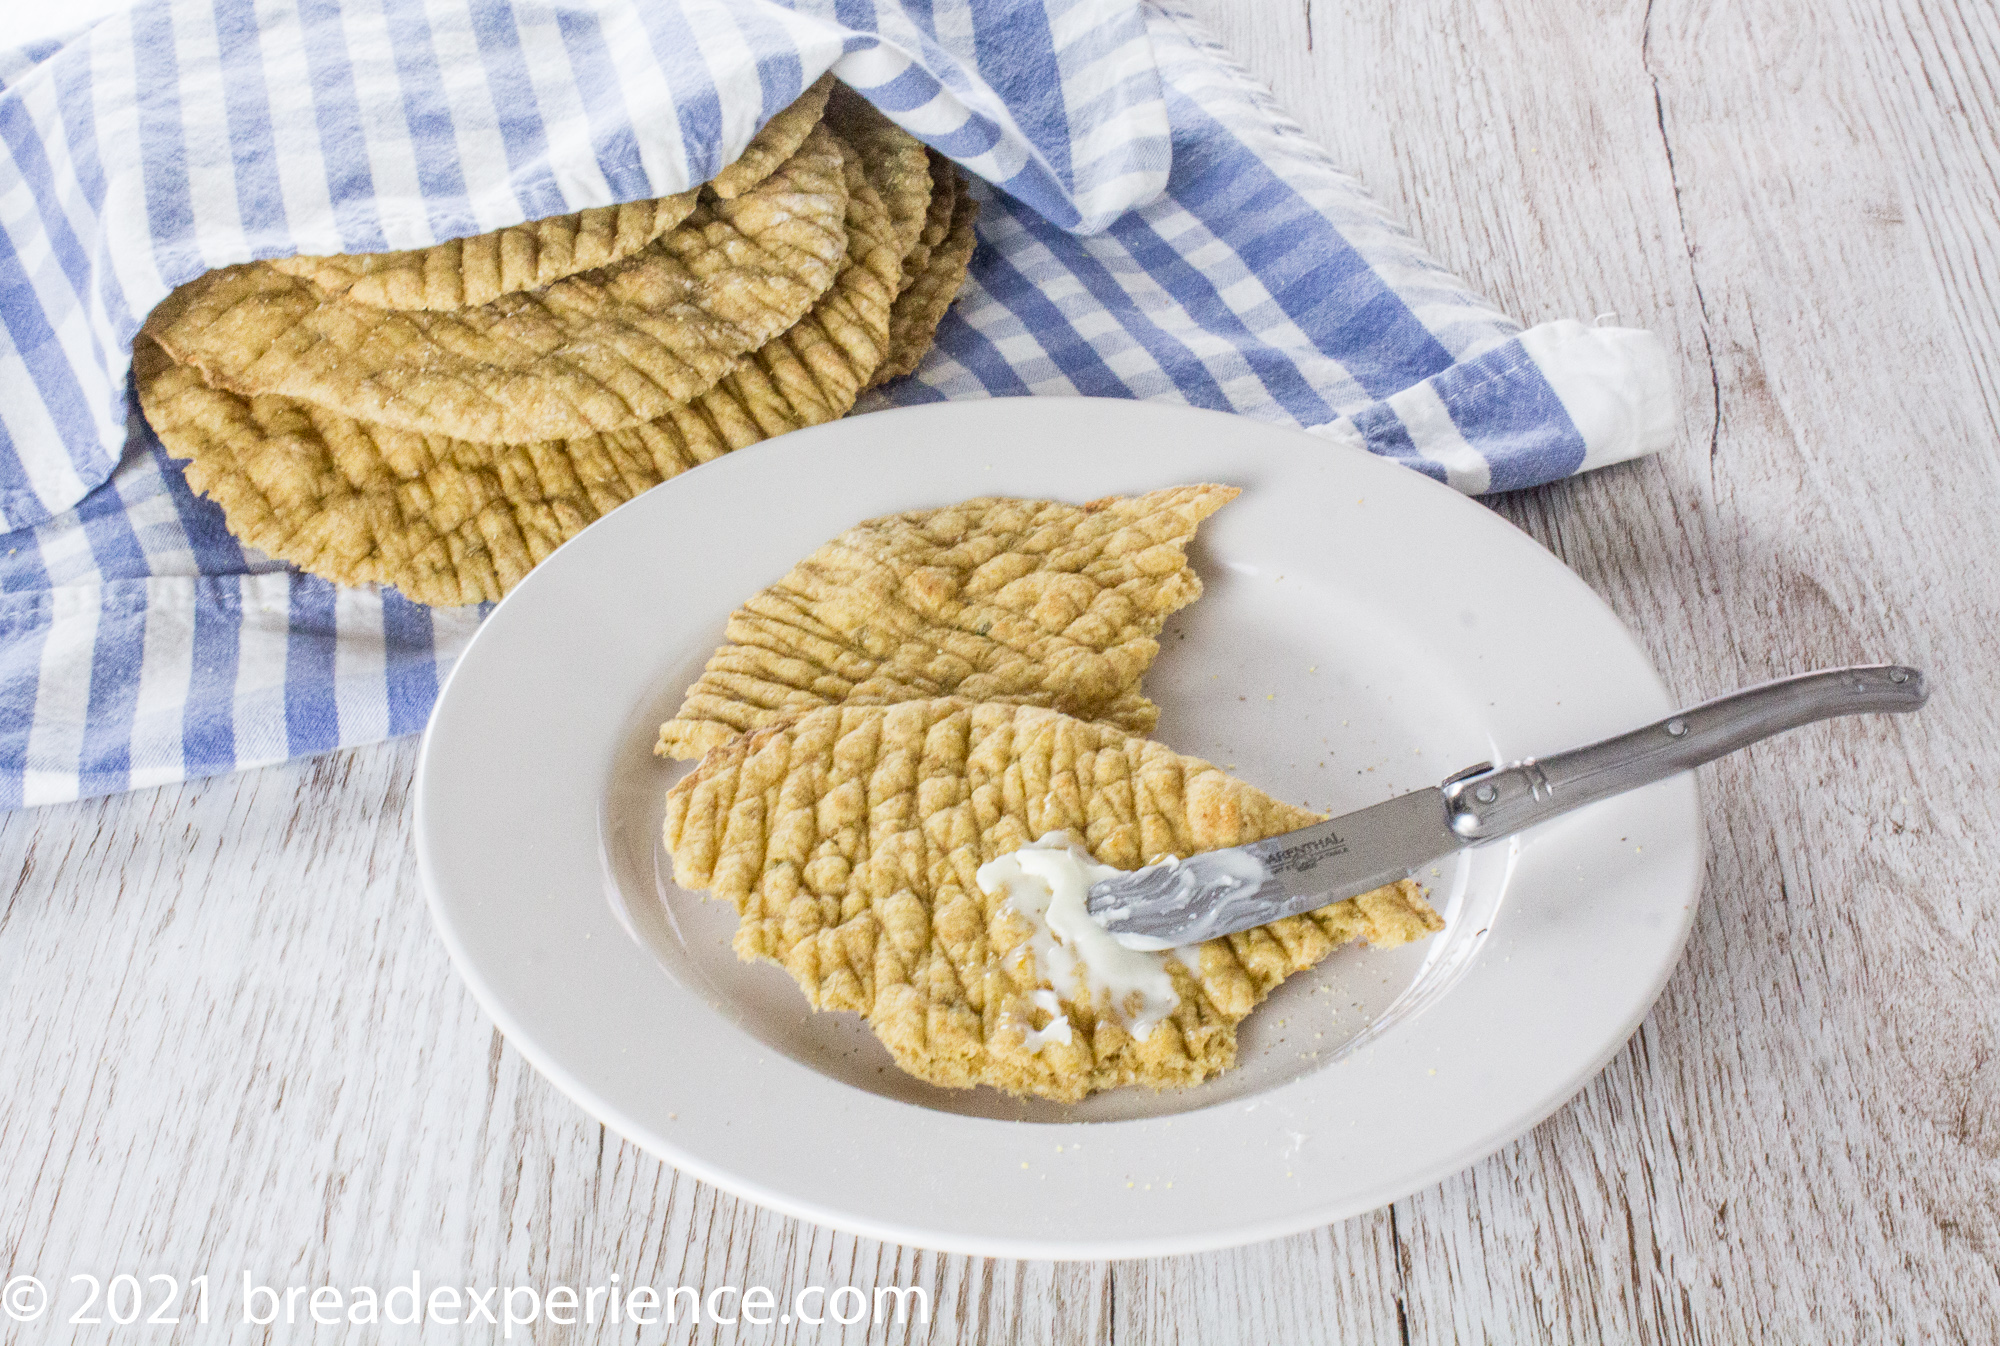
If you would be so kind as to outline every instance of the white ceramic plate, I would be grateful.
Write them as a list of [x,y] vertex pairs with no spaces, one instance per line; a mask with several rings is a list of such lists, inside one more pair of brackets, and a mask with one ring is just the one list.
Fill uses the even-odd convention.
[[677,1167],[779,1211],[887,1240],[996,1257],[1122,1257],[1189,1252],[1283,1235],[1375,1208],[1480,1159],[1558,1108],[1629,1038],[1674,966],[1693,916],[1703,853],[1693,783],[1684,775],[1469,855],[1427,877],[1449,928],[1426,944],[1384,953],[1353,947],[1286,985],[1244,1025],[1240,1067],[1193,1091],[1111,1093],[1072,1110],[905,1078],[853,1014],[814,1015],[779,968],[737,964],[726,947],[734,912],[676,889],[656,841],[663,789],[682,771],[649,755],[655,731],[718,642],[727,612],[829,538],[863,518],[993,494],[1085,500],[1198,480],[1235,483],[1244,494],[1204,524],[1192,554],[1208,590],[1169,626],[1146,689],[1164,708],[1157,736],[1279,795],[1337,813],[1431,783],[1472,762],[1547,753],[1635,726],[1672,709],[1657,674],[1606,605],[1545,551],[1491,512],[1400,466],[1304,434],[1220,414],[1121,401],[1021,399],[884,412],[781,437],[670,481],[601,521],[542,565],[489,617],[449,680],[426,736],[418,779],[417,845],[434,917],[461,973],[518,1051],[597,1119]]

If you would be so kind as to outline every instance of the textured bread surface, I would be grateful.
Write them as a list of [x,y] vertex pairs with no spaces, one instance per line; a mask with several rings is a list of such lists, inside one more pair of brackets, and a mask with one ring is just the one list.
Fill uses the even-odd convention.
[[687,759],[796,711],[835,703],[876,704],[953,695],[975,700],[1041,705],[1144,733],[1157,721],[1158,709],[1139,692],[1139,680],[1158,652],[1157,636],[1167,617],[1201,593],[1186,552],[1198,524],[1238,493],[1232,486],[1191,485],[1085,504],[992,497],[866,521],[825,545],[730,615],[723,644],[660,733],[659,752]]
[[221,268],[181,287],[149,315],[133,349],[133,382],[144,414],[195,490],[220,504],[230,533],[253,547],[339,584],[389,584],[420,603],[451,606],[499,599],[566,540],[643,490],[739,447],[845,416],[887,368],[914,369],[965,273],[949,254],[966,193],[958,169],[827,75],[757,131],[742,155],[702,187],[668,197],[560,215],[397,253],[297,257]]
[[504,295],[546,285],[583,271],[614,264],[640,251],[693,213],[700,193],[696,189],[653,200],[584,210],[417,249],[373,254],[303,255],[273,260],[262,264],[277,272],[309,281],[327,295],[375,307],[410,310],[447,310],[488,303]]
[[497,600],[559,545],[616,506],[677,473],[770,435],[834,419],[846,412],[887,347],[889,313],[898,274],[899,246],[887,213],[856,162],[846,165],[848,249],[836,282],[801,320],[746,357],[714,387],[648,423],[598,435],[514,444],[483,444],[382,426],[281,395],[248,396],[217,387],[143,337],[135,348],[134,380],[146,415],[172,456],[187,460],[190,485],[221,504],[231,533],[267,553],[341,584],[388,583],[419,603],[447,605]]
[[964,287],[977,241],[975,229],[979,208],[963,179],[955,174],[939,183],[937,195],[951,198],[944,225],[936,243],[929,245],[930,219],[911,257],[921,257],[921,266],[913,270],[911,261],[905,261],[905,285],[891,312],[891,352],[875,372],[871,384],[879,384],[913,373],[934,344],[937,328]]
[[153,311],[144,330],[179,362],[196,367],[212,386],[249,395],[283,394],[374,424],[485,443],[518,443],[622,429],[654,419],[712,387],[739,359],[795,323],[833,282],[847,247],[845,151],[834,134],[820,125],[790,159],[754,188],[732,201],[704,202],[682,223],[625,261],[476,306],[442,311],[386,309],[327,295],[310,281],[258,264],[224,268],[182,287]]
[[[309,280],[326,294],[377,307],[411,310],[447,310],[486,304],[506,294],[543,287],[580,272],[611,265],[635,254],[692,214],[700,194],[698,186],[666,197],[563,214],[417,249],[367,254],[305,255],[273,260],[266,265],[284,274]],[[760,128],[742,154],[706,185],[720,199],[732,199],[760,183],[799,149],[824,112],[834,82],[828,74]]]
[[826,106],[828,123],[866,168],[870,182],[889,211],[900,257],[909,257],[923,235],[935,191],[931,157],[922,144],[861,97],[843,86],[836,90]]
[[1130,869],[1157,859],[1246,843],[1322,820],[1160,743],[1044,708],[942,699],[815,708],[718,746],[667,795],[664,834],[677,884],[733,902],[740,915],[736,952],[785,967],[816,1009],[860,1012],[903,1070],[944,1087],[980,1085],[1072,1103],[1097,1090],[1133,1084],[1160,1088],[1195,1084],[1235,1062],[1235,1025],[1278,984],[1351,940],[1392,948],[1443,926],[1410,881],[1206,944],[1169,966],[1180,1005],[1142,1039],[1127,1031],[1121,1010],[1061,987],[1071,1040],[1028,1049],[1027,1033],[1049,1021],[1030,999],[1042,985],[1019,953],[1028,931],[1020,915],[978,887],[978,867],[1051,831],[1069,831],[1102,863]]

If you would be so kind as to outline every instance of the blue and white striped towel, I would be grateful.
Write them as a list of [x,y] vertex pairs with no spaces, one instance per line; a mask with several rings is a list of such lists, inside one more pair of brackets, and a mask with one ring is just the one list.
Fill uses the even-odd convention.
[[1133,0],[144,0],[72,37],[0,54],[0,525],[9,528],[0,557],[0,807],[70,799],[262,764],[418,730],[480,610],[437,610],[298,574],[236,544],[212,504],[193,495],[133,407],[126,385],[131,340],[146,312],[174,287],[213,267],[266,256],[407,248],[579,208],[668,194],[710,177],[768,118],[829,67],[907,128],[984,179],[979,249],[966,290],[919,374],[865,398],[861,409],[950,398],[1078,394],[1170,399],[1316,428],[1476,493],[1534,485],[1662,448],[1674,425],[1666,356],[1649,333],[1560,322],[1525,331],[1440,268],[1181,15]]

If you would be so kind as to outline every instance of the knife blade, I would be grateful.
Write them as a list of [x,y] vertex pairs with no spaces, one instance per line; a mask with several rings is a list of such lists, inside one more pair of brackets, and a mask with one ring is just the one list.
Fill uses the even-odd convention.
[[1199,853],[1182,860],[1169,860],[1093,886],[1087,899],[1088,912],[1128,947],[1156,950],[1191,945],[1359,895],[1406,877],[1412,869],[1457,851],[1467,843],[1452,830],[1443,790],[1430,787],[1318,824],[1239,847]]
[[1923,706],[1929,691],[1923,672],[1903,665],[1873,665],[1821,671],[1770,682],[1703,703],[1640,729],[1542,759],[1530,758],[1503,769],[1487,762],[1454,774],[1441,783],[1318,824],[1248,844],[1170,859],[1094,884],[1085,901],[1090,914],[1128,948],[1151,950],[1185,947],[1369,892],[1468,846],[1506,837],[1577,808],[1677,774],[1789,729],[1836,716],[1875,712],[1905,713]]

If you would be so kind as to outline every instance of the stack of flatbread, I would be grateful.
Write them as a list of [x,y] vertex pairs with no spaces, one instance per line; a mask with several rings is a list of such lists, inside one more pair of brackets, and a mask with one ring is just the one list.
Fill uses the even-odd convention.
[[1229,486],[1193,485],[1088,503],[991,498],[866,521],[833,540],[731,615],[721,645],[658,738],[662,756],[702,759],[667,795],[663,833],[678,884],[732,901],[740,915],[736,952],[784,966],[817,1009],[859,1011],[905,1071],[944,1086],[988,1085],[1072,1103],[1101,1088],[1189,1086],[1235,1063],[1237,1023],[1281,982],[1354,939],[1390,948],[1443,928],[1410,880],[1181,952],[1167,965],[1179,1003],[1167,1019],[1136,1035],[1122,1005],[1096,1004],[1087,989],[1054,984],[1025,950],[1033,934],[1008,903],[977,884],[979,866],[1052,832],[1067,832],[1100,862],[1124,868],[1261,839],[1323,820],[1149,738],[1160,712],[1140,689],[1167,618],[1202,592],[1186,553],[1199,523],[1238,494]]
[[914,370],[967,274],[977,208],[955,168],[828,77],[765,125],[739,158],[704,186],[669,197],[551,218],[408,252],[291,258],[215,270],[176,291],[151,314],[134,349],[134,378],[145,415],[197,490],[220,503],[232,533],[267,553],[339,583],[385,583],[424,604],[450,605],[497,599],[566,539],[647,487],[736,447],[846,415],[863,389]]

